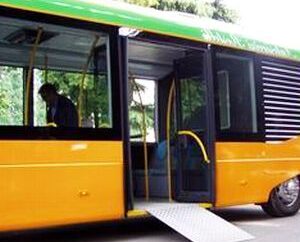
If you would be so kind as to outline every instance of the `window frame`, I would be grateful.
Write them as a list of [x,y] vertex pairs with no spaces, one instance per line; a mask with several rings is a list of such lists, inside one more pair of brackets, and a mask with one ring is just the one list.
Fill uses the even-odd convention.
[[[213,46],[213,74],[214,84],[215,106],[215,111],[216,133],[216,141],[234,141],[259,142],[265,140],[264,129],[264,114],[262,84],[260,66],[259,59],[259,55],[251,52],[247,51],[238,50],[225,47]],[[218,86],[218,80],[217,57],[218,53],[225,54],[250,59],[253,64],[254,87],[255,93],[256,107],[257,131],[256,133],[248,132],[243,133],[235,132],[222,132],[220,125],[220,114],[218,94],[219,91]]]
[[[98,23],[94,23],[81,20],[76,20],[59,16],[55,16],[27,11],[0,7],[2,17],[8,17],[23,20],[39,22],[73,28],[103,32],[107,34],[109,39],[109,51],[110,55],[108,59],[110,62],[110,82],[111,93],[109,94],[111,101],[112,117],[112,127],[108,128],[65,128],[59,127],[55,128],[51,127],[34,127],[33,125],[27,126],[0,126],[0,139],[11,140],[91,140],[122,140],[122,134],[121,130],[122,126],[121,105],[121,81],[119,61],[119,50],[118,27],[114,26],[109,26]],[[30,120],[33,120],[33,105],[30,104],[29,112]],[[31,90],[30,96],[31,103],[33,99],[33,93]],[[22,66],[25,72],[26,66]],[[26,80],[23,80],[23,84],[25,85]]]

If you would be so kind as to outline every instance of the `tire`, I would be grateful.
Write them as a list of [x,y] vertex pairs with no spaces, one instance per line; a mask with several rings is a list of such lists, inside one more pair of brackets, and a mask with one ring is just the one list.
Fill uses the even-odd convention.
[[272,190],[269,199],[267,203],[261,204],[262,209],[268,214],[274,217],[280,217],[291,216],[295,214],[299,211],[300,207],[300,188],[299,183],[300,185],[299,177],[295,177],[281,184]]

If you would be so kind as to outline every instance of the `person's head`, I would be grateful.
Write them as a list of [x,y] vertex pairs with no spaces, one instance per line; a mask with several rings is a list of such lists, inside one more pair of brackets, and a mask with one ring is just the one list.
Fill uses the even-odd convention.
[[41,86],[38,93],[40,94],[42,98],[47,104],[47,105],[51,105],[55,103],[57,96],[57,91],[56,87],[53,84],[47,83]]

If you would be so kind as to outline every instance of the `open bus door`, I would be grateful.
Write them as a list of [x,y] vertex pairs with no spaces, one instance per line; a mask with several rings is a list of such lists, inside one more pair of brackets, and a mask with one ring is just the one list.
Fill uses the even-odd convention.
[[174,62],[175,67],[176,105],[177,132],[176,137],[176,155],[175,200],[183,202],[213,202],[214,193],[213,184],[214,174],[213,170],[214,148],[214,117],[212,81],[210,77],[209,52],[197,50],[192,52],[186,57],[179,59]]

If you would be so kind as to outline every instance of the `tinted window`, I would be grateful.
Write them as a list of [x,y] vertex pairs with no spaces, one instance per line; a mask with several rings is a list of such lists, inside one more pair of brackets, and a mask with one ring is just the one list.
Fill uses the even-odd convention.
[[219,114],[220,119],[219,128],[222,133],[258,133],[257,123],[256,98],[254,78],[254,68],[252,59],[243,57],[219,53],[217,56],[217,77]]

